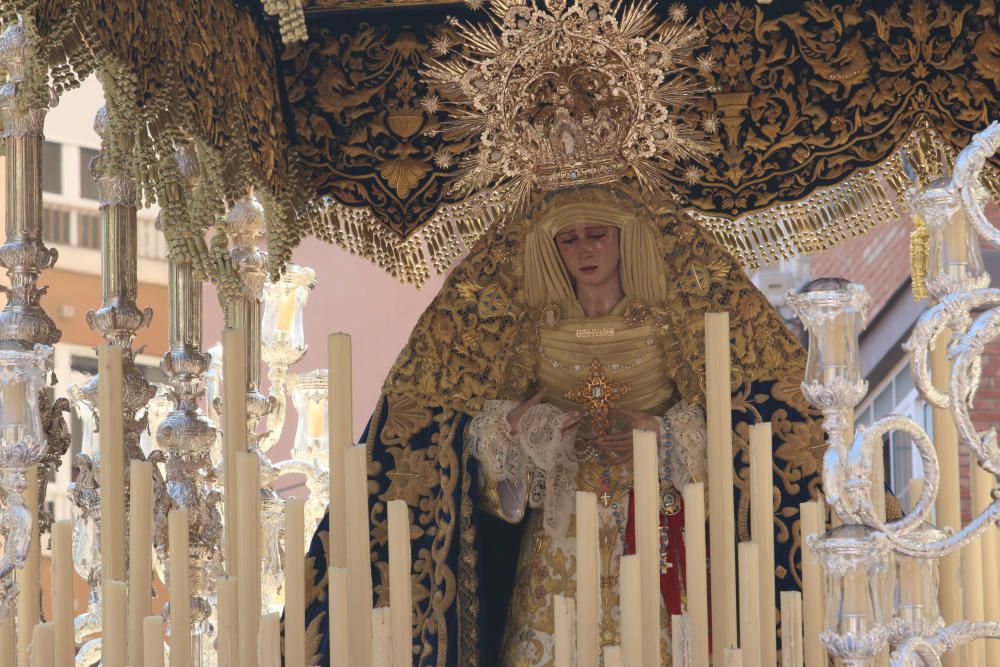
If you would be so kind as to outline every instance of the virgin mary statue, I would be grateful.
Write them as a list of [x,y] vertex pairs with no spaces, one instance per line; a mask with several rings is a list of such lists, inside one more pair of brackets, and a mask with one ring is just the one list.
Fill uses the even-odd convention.
[[[363,438],[368,450],[370,541],[375,605],[388,603],[386,502],[402,498],[410,508],[413,606],[412,648],[414,665],[540,667],[553,664],[553,596],[575,594],[574,496],[579,489],[598,495],[601,584],[600,640],[603,646],[621,641],[617,575],[621,556],[633,550],[631,431],[638,428],[657,433],[661,492],[661,588],[664,607],[661,650],[665,665],[670,652],[669,613],[681,613],[685,601],[681,485],[705,480],[704,363],[704,314],[726,310],[730,317],[733,454],[738,539],[748,539],[747,443],[750,424],[770,420],[773,433],[777,590],[799,589],[798,506],[817,492],[822,435],[798,389],[804,365],[804,352],[778,315],[733,260],[696,222],[673,204],[644,202],[621,186],[588,186],[536,196],[522,217],[494,227],[456,268],[417,324],[389,376]],[[314,664],[328,664],[327,607],[327,519],[323,519],[308,555],[307,633]]]

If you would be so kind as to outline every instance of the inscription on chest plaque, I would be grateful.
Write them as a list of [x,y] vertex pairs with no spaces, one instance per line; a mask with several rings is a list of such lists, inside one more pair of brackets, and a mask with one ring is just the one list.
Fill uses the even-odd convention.
[[612,327],[607,327],[603,328],[593,328],[577,329],[575,333],[577,338],[609,337],[613,337],[615,334],[615,329]]

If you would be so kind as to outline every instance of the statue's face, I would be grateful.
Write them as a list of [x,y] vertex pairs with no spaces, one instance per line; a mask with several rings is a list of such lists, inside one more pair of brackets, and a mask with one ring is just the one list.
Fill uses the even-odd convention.
[[582,287],[593,287],[604,286],[612,282],[619,282],[619,231],[617,227],[579,222],[562,228],[555,236],[557,248],[577,291]]

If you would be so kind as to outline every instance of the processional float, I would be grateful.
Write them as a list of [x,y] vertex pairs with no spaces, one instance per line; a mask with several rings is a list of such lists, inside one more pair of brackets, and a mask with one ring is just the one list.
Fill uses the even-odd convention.
[[[256,245],[262,223],[261,207],[249,198],[234,205],[218,226],[213,243],[226,250],[238,280],[227,289],[222,360],[202,350],[201,281],[189,259],[170,259],[169,350],[163,359],[170,408],[156,423],[158,449],[145,453],[138,444],[155,391],[134,365],[133,337],[153,316],[136,304],[135,215],[139,189],[125,164],[99,158],[93,168],[102,198],[102,305],[87,318],[104,336],[98,377],[69,394],[88,431],[74,487],[75,520],[52,525],[53,619],[41,623],[38,583],[39,540],[50,526],[40,504],[48,469],[58,465],[69,444],[62,399],[50,404],[43,391],[58,330],[40,306],[39,274],[58,258],[41,240],[41,136],[48,100],[19,98],[28,45],[23,26],[9,25],[0,42],[9,80],[0,92],[7,160],[6,240],[0,254],[11,282],[0,318],[0,477],[4,552],[0,565],[0,665],[156,665],[165,662],[164,629],[171,665],[278,665],[278,611],[286,604],[285,662],[304,666],[303,551],[306,535],[331,500],[330,664],[410,665],[409,518],[405,502],[389,504],[390,608],[372,609],[365,446],[352,446],[349,341],[336,335],[329,340],[329,368],[288,379],[288,368],[305,354],[300,318],[314,275],[306,268],[288,267],[280,282],[265,282],[265,256]],[[814,554],[803,559],[803,595],[781,595],[781,664],[826,665],[820,646],[847,665],[878,665],[890,648],[892,665],[931,665],[975,638],[1000,637],[997,583],[989,585],[984,566],[998,556],[1000,450],[994,431],[977,432],[968,412],[980,379],[983,347],[1000,334],[1000,297],[983,268],[976,234],[997,245],[1000,233],[984,216],[978,172],[1000,145],[1000,125],[993,124],[959,156],[952,177],[914,185],[908,200],[929,227],[927,289],[935,301],[915,327],[910,346],[917,387],[942,418],[933,439],[905,417],[888,417],[855,432],[852,412],[867,390],[859,369],[856,341],[866,310],[863,288],[835,280],[817,281],[789,299],[810,332],[810,357],[802,390],[823,414],[830,445],[824,461],[824,498],[839,525],[826,532],[821,505],[803,504],[801,530]],[[708,536],[700,483],[686,487],[689,559],[705,563],[706,543],[712,543],[712,619],[708,616],[707,568],[689,567],[687,613],[674,618],[674,665],[767,665],[778,660],[774,608],[769,426],[760,424],[750,435],[753,541],[734,545],[731,483],[732,455],[729,427],[728,325],[724,313],[705,320],[710,451]],[[655,592],[659,565],[656,476],[636,474],[638,552],[622,561],[622,612],[631,615],[619,647],[592,644],[597,568],[593,494],[577,495],[580,581],[576,598],[554,598],[559,665],[655,665],[659,607]],[[878,470],[882,437],[893,430],[910,435],[922,459],[925,479],[911,511],[899,521],[886,522]],[[957,476],[944,470],[956,460],[959,441],[975,455],[974,499],[977,516],[964,528],[956,515]],[[174,198],[197,197],[199,171],[194,152],[183,149],[162,165]],[[288,384],[300,414],[292,460],[274,463],[266,455],[283,427]],[[273,482],[287,471],[307,474],[310,502],[282,501]],[[72,566],[91,586],[89,609],[73,619]],[[655,471],[655,439],[636,433],[636,471]],[[172,603],[164,616],[150,616],[153,575],[166,581]],[[980,552],[980,566],[958,569],[954,553]],[[270,396],[260,388],[263,362],[269,364]],[[929,523],[936,497],[938,527]]]

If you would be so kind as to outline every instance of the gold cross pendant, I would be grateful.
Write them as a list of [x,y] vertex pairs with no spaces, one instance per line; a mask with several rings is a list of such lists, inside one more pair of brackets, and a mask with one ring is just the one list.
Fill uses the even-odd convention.
[[595,359],[591,364],[589,372],[582,385],[566,393],[564,397],[586,406],[593,425],[594,431],[598,438],[603,438],[608,434],[609,428],[608,414],[610,408],[619,402],[631,388],[626,384],[612,382],[607,378],[604,367],[599,360]]

